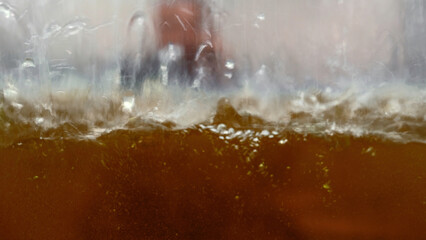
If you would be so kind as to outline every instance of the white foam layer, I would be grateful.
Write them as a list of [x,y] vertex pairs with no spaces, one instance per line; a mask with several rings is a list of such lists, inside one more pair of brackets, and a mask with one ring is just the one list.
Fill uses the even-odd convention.
[[[67,124],[77,130],[69,132],[76,135],[88,135],[98,136],[113,129],[135,129],[147,127],[161,127],[163,123],[173,123],[171,127],[177,129],[190,128],[194,126],[212,126],[210,130],[231,138],[239,132],[231,127],[246,128],[261,128],[259,137],[273,135],[272,131],[290,130],[302,133],[323,134],[348,134],[359,136],[371,134],[382,135],[392,139],[408,141],[426,141],[426,88],[398,83],[390,83],[367,87],[349,87],[338,90],[324,89],[291,91],[270,86],[269,90],[259,91],[249,88],[210,92],[206,91],[197,91],[190,88],[166,87],[159,83],[146,83],[142,93],[136,94],[111,87],[105,91],[91,90],[86,86],[79,88],[64,87],[60,90],[36,91],[30,94],[11,85],[3,89],[0,120],[3,135],[8,135],[25,125],[28,131],[46,132],[62,127]],[[230,108],[235,108],[238,116],[227,113],[226,107],[216,108],[222,97],[227,97]],[[226,124],[238,122],[236,126],[222,126],[220,121]],[[223,115],[222,121],[214,118],[217,114]],[[253,118],[260,119],[252,122]],[[221,128],[232,128],[226,130]]]

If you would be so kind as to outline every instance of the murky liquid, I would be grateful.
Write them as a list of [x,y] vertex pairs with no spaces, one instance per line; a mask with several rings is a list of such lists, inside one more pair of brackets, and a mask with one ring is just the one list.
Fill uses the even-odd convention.
[[[181,46],[160,49],[152,22],[153,8],[157,1],[146,0],[0,1],[0,240],[178,239],[286,239],[290,240],[333,239],[424,239],[426,222],[426,57],[425,2],[417,0],[297,1],[223,0],[211,1],[211,36],[216,36],[224,58],[217,62],[223,72],[197,66],[191,84],[183,84],[187,79],[178,71],[174,75],[170,69],[181,64]],[[154,73],[140,81],[122,82],[127,53],[135,61],[128,65]],[[230,84],[206,84],[207,79],[217,81],[224,78]],[[129,67],[132,78],[144,74]],[[186,26],[177,15],[178,24],[186,32]],[[194,46],[198,54],[208,45]],[[159,63],[146,65],[151,56]]]
[[[161,120],[162,106],[155,102],[154,106],[160,106],[156,113],[148,112],[146,116],[132,117],[131,109],[154,109],[148,104],[139,102],[141,97],[136,97],[133,102],[125,100],[121,105],[112,101],[104,106],[96,104],[98,112],[88,107],[93,100],[83,99],[74,96],[62,99],[63,108],[54,107],[58,100],[48,100],[54,106],[39,112],[36,104],[22,102],[22,107],[4,100],[2,116],[3,125],[0,170],[0,233],[3,239],[350,239],[423,239],[426,222],[426,146],[424,142],[424,121],[408,120],[402,124],[403,113],[398,118],[402,127],[386,131],[380,118],[375,119],[376,132],[358,132],[355,121],[338,108],[334,117],[327,110],[322,114],[336,123],[325,126],[315,126],[315,117],[304,113],[291,113],[286,124],[267,120],[255,114],[249,114],[247,109],[258,109],[261,104],[255,99],[220,99],[202,123],[185,126],[182,115],[178,121]],[[84,108],[70,108],[67,100],[82,101]],[[368,110],[363,108],[365,122],[370,122]],[[97,121],[86,121],[92,115],[101,115]],[[178,116],[176,108],[169,116]],[[115,128],[107,127],[114,122]],[[94,122],[96,126],[86,124]]]
[[387,141],[373,136],[355,137],[349,135],[327,136],[304,135],[286,131],[269,135],[263,134],[252,141],[237,137],[227,140],[207,129],[196,128],[177,131],[158,129],[143,131],[118,130],[105,135],[96,140],[73,140],[28,138],[1,149],[0,176],[0,231],[4,239],[314,239],[421,239],[424,235],[426,204],[426,146],[421,143],[404,144]]

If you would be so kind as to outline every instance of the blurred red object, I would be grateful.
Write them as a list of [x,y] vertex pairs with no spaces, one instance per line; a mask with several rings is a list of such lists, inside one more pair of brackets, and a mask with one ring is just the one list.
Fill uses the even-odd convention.
[[[199,0],[178,0],[174,1],[161,1],[150,13],[144,26],[147,30],[141,40],[136,40],[137,45],[141,46],[140,54],[135,54],[135,50],[130,50],[126,59],[122,64],[122,85],[126,88],[134,88],[139,89],[142,83],[149,78],[154,79],[163,78],[164,74],[160,68],[164,65],[167,69],[168,81],[162,81],[166,83],[172,79],[177,83],[192,86],[204,86],[208,88],[224,86],[226,82],[231,80],[233,74],[226,71],[225,66],[226,58],[223,50],[220,35],[214,20],[214,14],[209,4]],[[139,14],[132,18],[129,25],[129,31],[134,23],[143,14]]]

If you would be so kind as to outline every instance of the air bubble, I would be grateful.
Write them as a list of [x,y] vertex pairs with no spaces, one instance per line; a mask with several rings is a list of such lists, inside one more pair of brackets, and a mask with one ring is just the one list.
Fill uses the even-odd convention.
[[262,136],[269,136],[270,134],[271,133],[267,130],[263,130],[260,134]]

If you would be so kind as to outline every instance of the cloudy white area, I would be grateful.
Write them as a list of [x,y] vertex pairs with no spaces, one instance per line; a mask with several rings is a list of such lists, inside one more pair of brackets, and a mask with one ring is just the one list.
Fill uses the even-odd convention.
[[[211,1],[218,16],[218,29],[224,37],[225,47],[240,64],[255,72],[265,65],[280,78],[288,77],[297,82],[313,80],[329,83],[339,78],[353,79],[363,75],[380,82],[385,78],[403,78],[417,82],[424,75],[421,66],[425,65],[426,43],[424,17],[425,3],[417,0],[321,0],[317,1],[307,0],[296,1],[290,0],[235,0],[229,1],[217,0]],[[55,66],[67,66],[85,74],[95,76],[116,65],[126,41],[126,31],[128,22],[133,13],[139,10],[149,14],[156,1],[130,0],[123,1],[113,0],[75,0],[71,1],[51,0],[12,0],[0,2],[0,68],[4,71],[17,66],[28,58],[33,59],[38,67]]]

